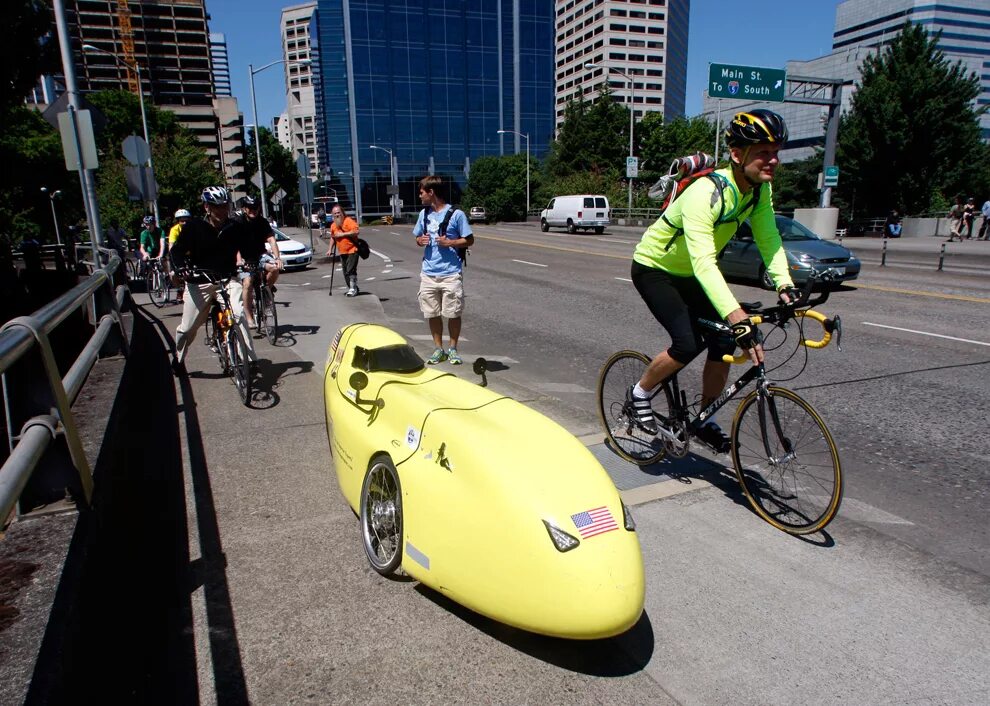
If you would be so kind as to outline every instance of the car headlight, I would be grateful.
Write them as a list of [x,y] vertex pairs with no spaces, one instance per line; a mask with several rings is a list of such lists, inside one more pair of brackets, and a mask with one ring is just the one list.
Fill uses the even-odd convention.
[[808,264],[812,264],[817,262],[818,258],[806,253],[800,253],[795,256],[797,260],[803,263]]
[[622,502],[623,520],[624,524],[624,528],[628,531],[635,531],[636,525],[631,513],[630,509]]
[[542,520],[556,549],[560,552],[567,552],[577,547],[580,543],[578,539],[551,524],[545,520]]

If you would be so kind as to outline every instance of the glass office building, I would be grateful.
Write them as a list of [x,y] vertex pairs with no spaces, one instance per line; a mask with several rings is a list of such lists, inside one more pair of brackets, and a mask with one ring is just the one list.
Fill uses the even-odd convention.
[[418,180],[433,173],[451,185],[447,200],[458,203],[473,160],[482,156],[526,152],[526,140],[519,135],[497,133],[504,129],[528,135],[533,157],[546,152],[554,134],[554,9],[549,0],[318,0],[313,49],[317,63],[317,125],[321,164],[328,165],[332,186],[346,205],[365,217],[390,213],[391,152],[404,212],[418,208]]

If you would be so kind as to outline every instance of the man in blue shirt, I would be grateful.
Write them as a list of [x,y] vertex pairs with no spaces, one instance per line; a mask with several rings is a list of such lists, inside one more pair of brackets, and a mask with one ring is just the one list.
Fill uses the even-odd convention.
[[[413,231],[418,245],[424,248],[419,295],[419,304],[424,317],[428,319],[435,350],[426,363],[434,365],[447,360],[453,365],[461,364],[462,360],[457,351],[464,302],[462,249],[473,245],[474,237],[465,213],[445,203],[439,192],[442,182],[438,176],[427,176],[420,180],[419,197],[425,208],[420,213]],[[443,316],[448,319],[449,348],[445,351],[442,344]]]

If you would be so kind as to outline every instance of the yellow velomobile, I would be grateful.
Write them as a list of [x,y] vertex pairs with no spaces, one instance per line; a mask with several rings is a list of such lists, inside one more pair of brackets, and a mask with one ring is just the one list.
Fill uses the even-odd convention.
[[580,442],[553,421],[514,400],[436,368],[429,368],[400,335],[377,324],[353,324],[339,330],[330,348],[324,382],[327,427],[336,472],[343,495],[359,517],[364,546],[373,569],[386,576],[401,566],[409,575],[460,604],[500,622],[540,634],[577,639],[605,638],[625,632],[641,617],[644,600],[644,574],[640,547],[631,516],[602,466]]

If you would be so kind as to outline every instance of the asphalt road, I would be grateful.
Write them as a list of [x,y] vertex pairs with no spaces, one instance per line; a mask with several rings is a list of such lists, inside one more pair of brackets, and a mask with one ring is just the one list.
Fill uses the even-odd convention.
[[[108,623],[134,663],[174,642],[163,665],[151,660],[150,675],[94,664],[91,682],[132,694],[165,684],[170,693],[208,703],[605,703],[987,703],[990,699],[990,573],[986,415],[990,353],[990,272],[982,258],[990,243],[963,243],[942,273],[927,264],[940,242],[906,242],[881,270],[877,242],[846,242],[867,262],[860,280],[821,307],[844,318],[843,343],[790,360],[775,375],[809,399],[827,420],[841,450],[847,488],[839,518],[822,534],[799,540],[778,532],[749,512],[722,466],[727,460],[701,453],[649,477],[634,468],[622,469],[639,487],[626,493],[636,518],[647,571],[646,612],[637,627],[619,639],[575,644],[521,633],[478,617],[415,583],[385,580],[370,570],[363,556],[356,521],[337,489],[325,436],[320,379],[328,343],[339,326],[355,321],[381,321],[403,334],[425,355],[433,348],[415,300],[421,252],[406,228],[362,228],[374,252],[359,268],[363,296],[345,299],[338,270],[330,298],[328,263],[284,276],[279,287],[281,338],[275,348],[259,341],[263,390],[246,410],[204,346],[194,346],[189,377],[177,381],[172,416],[181,449],[169,502],[158,513],[176,513],[172,539],[182,544],[171,610],[177,624],[139,632],[105,603]],[[616,227],[602,236],[539,232],[535,226],[478,226],[466,276],[468,301],[460,350],[468,362],[481,355],[494,362],[488,382],[556,419],[591,446],[601,446],[593,392],[601,363],[619,347],[656,352],[665,342],[628,280],[629,257],[639,233]],[[152,323],[173,331],[178,311],[151,309]],[[733,284],[740,298],[769,300],[766,292]],[[691,388],[698,376],[696,364],[681,379]],[[785,346],[770,354],[773,360],[786,359]]]

